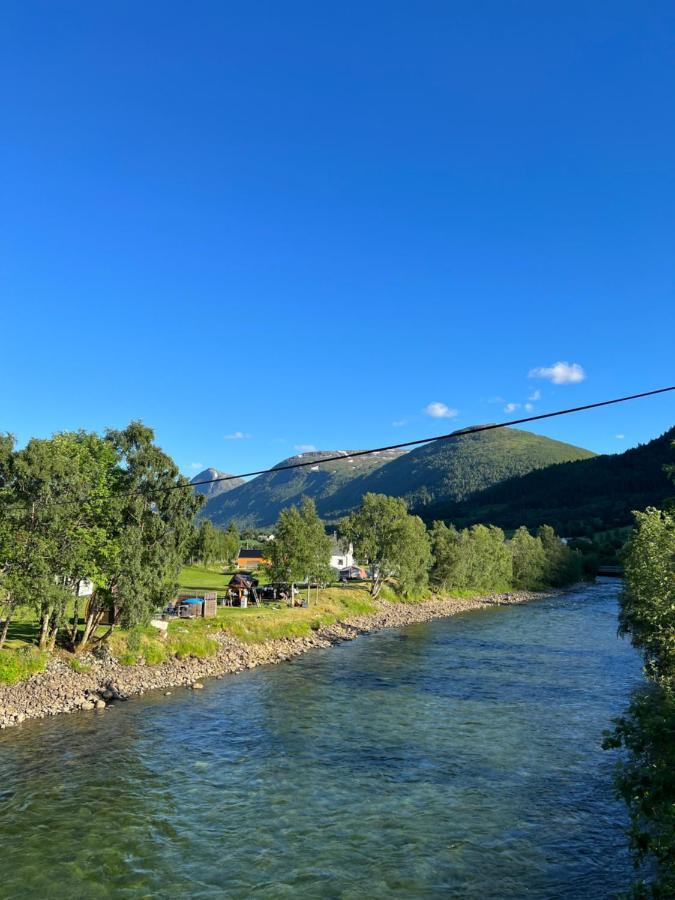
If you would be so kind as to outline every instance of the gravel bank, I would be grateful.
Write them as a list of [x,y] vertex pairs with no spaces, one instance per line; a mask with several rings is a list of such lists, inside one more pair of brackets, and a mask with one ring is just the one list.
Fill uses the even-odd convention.
[[377,612],[371,615],[348,619],[320,629],[309,637],[273,640],[258,644],[240,642],[223,633],[214,634],[220,646],[215,656],[205,659],[172,659],[158,666],[137,665],[124,666],[111,656],[100,658],[91,655],[81,660],[89,666],[88,672],[76,673],[60,657],[54,657],[43,672],[13,686],[0,687],[0,730],[20,724],[25,720],[81,710],[103,709],[109,703],[124,700],[147,691],[186,686],[199,690],[203,679],[235,673],[261,665],[279,663],[312,649],[329,647],[333,644],[384,628],[399,627],[495,605],[505,605],[526,602],[546,595],[518,592],[471,600],[455,599],[436,599],[414,604],[394,604],[381,601]]

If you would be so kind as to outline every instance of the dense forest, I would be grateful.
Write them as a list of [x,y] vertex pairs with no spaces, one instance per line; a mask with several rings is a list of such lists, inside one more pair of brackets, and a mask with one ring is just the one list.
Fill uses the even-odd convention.
[[672,462],[675,455],[672,446],[675,435],[675,427],[648,443],[615,455],[605,455],[554,465],[490,487],[458,502],[444,500],[416,509],[427,522],[440,519],[466,526],[478,522],[490,522],[506,529],[513,529],[523,524],[534,529],[544,523],[551,524],[561,535],[590,536],[596,532],[633,524],[632,511],[652,506],[662,506],[665,499],[673,494],[673,486],[664,473],[664,465]]

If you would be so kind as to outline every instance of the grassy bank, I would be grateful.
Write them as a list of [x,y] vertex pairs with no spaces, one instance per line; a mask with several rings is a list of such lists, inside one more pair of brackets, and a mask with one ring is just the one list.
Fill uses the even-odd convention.
[[313,595],[308,608],[290,607],[279,604],[249,607],[244,609],[236,607],[219,607],[217,616],[211,619],[180,620],[169,623],[167,639],[162,638],[157,630],[151,627],[136,628],[129,631],[119,630],[113,634],[110,643],[112,652],[125,664],[132,665],[141,660],[150,665],[158,664],[173,656],[182,657],[189,656],[201,658],[213,655],[217,649],[216,634],[221,632],[246,643],[261,643],[268,640],[304,637],[321,627],[350,616],[365,615],[375,611],[376,606],[370,597],[366,585],[353,586],[346,585],[327,588],[320,592],[318,602]]
[[[334,585],[320,590],[318,598],[312,589],[309,607],[289,607],[280,603],[248,607],[218,607],[216,618],[170,621],[166,639],[153,626],[141,626],[128,630],[116,629],[109,640],[110,651],[125,665],[158,665],[171,658],[206,658],[214,655],[218,648],[217,634],[224,633],[244,643],[260,644],[269,640],[307,637],[320,628],[351,617],[368,615],[376,612],[377,604],[370,596],[368,583]],[[12,627],[10,645],[0,652],[0,684],[13,684],[43,669],[50,658],[48,653],[38,653],[35,643],[37,636],[34,623],[18,618]],[[184,569],[181,578],[182,589],[220,589],[231,577],[217,570],[191,566]],[[57,650],[74,671],[86,671],[85,666],[76,656],[61,649]],[[391,602],[403,602],[389,587],[384,587],[381,599]],[[467,600],[477,597],[480,591],[458,591],[457,596]],[[431,598],[430,591],[404,602],[411,605]]]

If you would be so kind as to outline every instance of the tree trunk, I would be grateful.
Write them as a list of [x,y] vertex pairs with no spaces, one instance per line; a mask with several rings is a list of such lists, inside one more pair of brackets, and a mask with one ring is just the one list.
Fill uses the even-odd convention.
[[11,621],[12,616],[11,612],[8,611],[7,617],[5,618],[0,635],[0,649],[2,649],[5,643],[7,637],[9,625]]
[[59,616],[55,611],[51,617],[48,638],[48,644],[47,649],[52,652],[55,648],[56,640],[58,635],[59,625]]
[[82,649],[86,647],[89,641],[91,635],[95,627],[95,618],[96,614],[94,610],[89,609],[85,618],[84,629],[79,640],[79,648]]
[[100,623],[104,613],[104,610],[96,608],[94,604],[90,604],[86,614],[84,629],[78,644],[79,649],[86,649],[91,640],[95,630]]
[[77,636],[79,624],[79,598],[76,594],[74,601],[74,604],[72,622],[69,632],[69,638],[71,649],[74,649],[77,641]]
[[45,612],[43,614],[41,620],[41,624],[39,642],[39,647],[41,650],[45,650],[47,646],[49,625],[51,616],[51,607]]

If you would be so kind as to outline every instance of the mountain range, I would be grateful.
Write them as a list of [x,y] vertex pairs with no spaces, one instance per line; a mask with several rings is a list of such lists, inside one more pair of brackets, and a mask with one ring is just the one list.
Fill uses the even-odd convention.
[[[334,522],[357,506],[366,492],[375,492],[404,497],[412,509],[419,512],[441,502],[456,503],[505,480],[570,460],[585,460],[595,456],[591,451],[521,430],[505,428],[479,432],[464,429],[452,440],[435,442],[407,451],[387,451],[361,457],[350,455],[357,451],[316,451],[282,461],[271,471],[210,498],[198,515],[223,528],[232,520],[240,527],[272,527],[284,507],[298,503],[304,495],[315,499],[319,513],[327,522]],[[285,470],[281,467],[300,461],[312,463],[307,467]],[[344,458],[331,462],[321,462],[324,458],[338,454]]]

